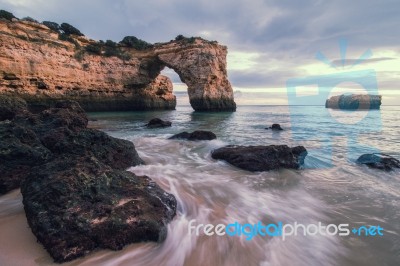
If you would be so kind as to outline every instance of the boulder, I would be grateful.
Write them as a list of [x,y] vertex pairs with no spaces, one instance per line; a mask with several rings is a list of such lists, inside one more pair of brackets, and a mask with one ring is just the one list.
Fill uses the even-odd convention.
[[205,140],[212,140],[217,138],[215,134],[213,132],[209,131],[204,131],[198,130],[200,131],[195,131],[191,133],[185,132],[184,132],[174,135],[168,139],[184,139],[192,141]]
[[[121,249],[126,244],[145,241],[161,241],[165,239],[167,231],[167,223],[173,219],[176,211],[176,201],[174,196],[164,191],[148,177],[135,175],[123,169],[143,163],[138,155],[132,142],[111,137],[100,131],[87,128],[88,119],[82,108],[76,102],[64,101],[57,103],[54,108],[47,109],[37,114],[33,114],[26,110],[22,100],[13,99],[0,102],[0,109],[13,110],[6,120],[0,121],[0,193],[3,194],[21,185],[21,192],[28,223],[39,242],[42,243],[56,262],[65,262],[84,255],[97,248]],[[16,103],[13,108],[11,102]]]
[[334,96],[326,100],[325,108],[348,110],[352,110],[379,109],[382,101],[382,95],[356,94],[342,94],[344,95]]
[[94,156],[104,163],[112,165],[117,169],[123,169],[144,163],[138,155],[132,142],[114,138],[101,131],[87,128],[88,119],[84,111],[75,101],[59,101],[54,108],[47,109],[37,114],[30,113],[26,108],[26,104],[23,99],[1,96],[0,101],[0,109],[8,120],[0,121],[0,173],[0,195],[19,187],[21,181],[32,171],[32,167],[44,164],[58,156],[67,154],[71,156]]
[[212,152],[212,158],[217,159],[224,160],[233,165],[239,168],[250,171],[268,171],[282,168],[297,169],[302,165],[307,154],[307,150],[303,146],[299,146],[291,148],[286,145],[255,146],[235,146],[231,145],[217,149]]
[[6,95],[0,94],[0,121],[9,120],[13,119],[17,114],[22,113],[27,111],[27,105],[25,101],[19,98],[13,97]]
[[277,130],[279,131],[283,130],[280,125],[281,124],[272,124],[272,126],[268,128],[265,129]]
[[172,123],[169,121],[165,121],[159,118],[154,118],[152,119],[145,125],[149,128],[158,128],[171,127]]
[[23,197],[23,202],[29,226],[34,234],[53,258],[55,262],[61,263],[80,257],[97,248],[105,248],[113,250],[119,250],[129,243],[148,241],[163,241],[167,234],[167,223],[171,221],[175,215],[177,203],[174,196],[164,191],[154,182],[146,176],[137,176],[130,172],[112,169],[94,157],[73,158],[69,157],[63,157],[33,169],[31,174],[22,182],[21,190]]
[[396,168],[400,168],[400,161],[393,157],[385,154],[379,154],[375,153],[373,154],[366,154],[362,155],[357,159],[357,163],[367,165],[368,167],[388,171],[393,170]]

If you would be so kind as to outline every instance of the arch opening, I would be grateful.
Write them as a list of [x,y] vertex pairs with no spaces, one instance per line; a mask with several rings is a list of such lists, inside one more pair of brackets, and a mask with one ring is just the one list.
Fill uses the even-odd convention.
[[173,93],[176,97],[177,106],[189,106],[190,104],[188,93],[188,86],[182,81],[177,73],[173,69],[168,67],[169,66],[165,66],[163,70],[162,70],[160,74],[167,77],[171,80],[173,89]]

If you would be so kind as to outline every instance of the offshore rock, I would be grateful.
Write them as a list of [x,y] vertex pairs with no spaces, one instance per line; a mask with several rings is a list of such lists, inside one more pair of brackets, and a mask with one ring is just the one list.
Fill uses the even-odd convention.
[[280,125],[281,124],[272,124],[272,126],[268,128],[265,129],[269,129],[274,130],[281,131],[283,130]]
[[169,121],[165,121],[159,118],[154,118],[152,119],[145,125],[149,128],[158,128],[171,127],[172,123]]
[[344,95],[334,96],[326,100],[325,108],[348,110],[359,110],[380,109],[382,101],[382,95],[374,95],[350,94],[348,95]]
[[393,157],[385,154],[380,154],[374,153],[376,154],[366,154],[362,155],[357,159],[357,163],[367,165],[368,167],[383,170],[390,171],[395,169],[396,168],[400,168],[400,161]]
[[205,131],[199,130],[200,131],[195,131],[191,133],[186,132],[182,132],[172,136],[168,139],[184,139],[192,141],[208,140],[212,140],[217,138],[215,134],[213,132],[209,131]]
[[87,111],[97,111],[175,109],[176,99],[172,92],[172,83],[169,78],[159,74],[165,67],[173,68],[187,86],[190,102],[193,108],[198,111],[234,111],[236,107],[233,96],[233,90],[227,78],[226,62],[227,48],[217,43],[194,37],[192,41],[182,40],[156,44],[145,50],[139,50],[118,44],[120,55],[107,56],[103,54],[96,54],[88,52],[86,47],[100,44],[83,36],[69,35],[69,41],[59,39],[59,34],[42,24],[28,21],[15,21],[0,20],[0,93],[21,97],[27,101],[31,108],[41,110],[53,106],[57,100],[64,99],[77,101]]
[[291,148],[285,145],[255,146],[235,146],[232,145],[217,149],[212,152],[212,158],[224,160],[233,165],[239,168],[250,171],[268,171],[282,168],[299,169],[302,164],[304,164],[304,160],[307,154],[307,150],[303,146],[299,146]]

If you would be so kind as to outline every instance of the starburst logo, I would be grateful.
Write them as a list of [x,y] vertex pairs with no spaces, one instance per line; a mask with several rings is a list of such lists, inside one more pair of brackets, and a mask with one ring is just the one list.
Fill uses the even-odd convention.
[[339,68],[346,69],[350,69],[356,66],[369,59],[373,56],[371,49],[367,49],[361,56],[350,65],[350,67],[347,67],[346,60],[347,49],[348,45],[347,40],[343,39],[342,38],[339,42],[341,60],[341,66],[339,66],[332,61],[329,60],[325,55],[325,54],[320,51],[317,52],[315,56],[316,59],[329,66],[334,69],[339,70]]
[[[380,151],[375,147],[369,146],[359,142],[361,136],[367,134],[375,134],[381,131],[381,118],[379,110],[370,111],[355,111],[347,112],[339,110],[331,110],[324,107],[326,100],[340,89],[343,94],[353,93],[343,91],[343,86],[346,91],[346,84],[354,84],[365,94],[374,95],[378,95],[378,89],[375,69],[353,70],[353,68],[370,59],[373,54],[369,48],[356,59],[346,59],[348,46],[346,40],[339,40],[340,56],[339,60],[329,60],[326,55],[319,50],[314,57],[319,61],[335,70],[333,74],[292,78],[288,80],[286,85],[290,115],[292,136],[293,140],[301,144],[305,142],[311,142],[320,144],[318,148],[306,148],[309,152],[305,162],[305,167],[314,168],[327,168],[335,165],[334,154],[334,146],[336,136],[347,137],[347,149],[345,153],[335,157],[347,158],[348,161],[354,161],[363,153],[377,153]],[[312,121],[316,123],[321,123],[335,129],[335,131],[328,131],[308,130],[306,125]],[[321,108],[303,108],[298,106],[309,106],[318,104]],[[300,117],[298,112],[308,112],[304,116]],[[311,158],[316,158],[317,162],[310,162]],[[326,155],[330,155],[328,160]]]

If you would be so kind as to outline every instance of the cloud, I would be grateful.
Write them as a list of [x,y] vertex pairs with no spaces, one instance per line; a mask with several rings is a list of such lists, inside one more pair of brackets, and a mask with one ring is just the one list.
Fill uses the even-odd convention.
[[[348,40],[347,62],[351,63],[367,49],[371,49],[375,55],[383,51],[393,51],[389,56],[377,56],[364,62],[370,66],[396,61],[399,57],[400,51],[398,47],[400,32],[399,22],[400,5],[397,0],[339,0],[333,1],[311,0],[298,1],[286,0],[201,0],[195,1],[177,0],[119,1],[97,0],[71,0],[67,1],[55,0],[0,0],[0,5],[20,17],[30,16],[39,20],[48,20],[58,22],[69,22],[91,38],[118,41],[128,35],[133,35],[150,42],[168,41],[179,34],[190,36],[200,36],[217,41],[228,46],[230,57],[228,61],[229,77],[233,85],[243,87],[263,87],[285,86],[285,79],[308,74],[304,66],[316,63],[315,54],[319,51],[323,52],[330,60],[336,63],[340,56],[338,40],[344,38]],[[385,75],[385,86],[395,87],[399,73],[393,66],[391,76]]]

